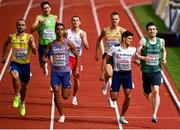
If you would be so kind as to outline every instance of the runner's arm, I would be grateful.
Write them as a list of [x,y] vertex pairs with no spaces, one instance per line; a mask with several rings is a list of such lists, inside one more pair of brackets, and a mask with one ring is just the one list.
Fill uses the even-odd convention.
[[36,56],[37,50],[34,40],[34,38],[31,34],[29,37],[29,44],[32,50],[33,54],[35,54]]
[[95,60],[98,61],[98,52],[102,38],[103,39],[105,35],[105,30],[106,29],[102,30],[100,35],[97,40],[96,44],[95,53]]
[[46,56],[47,58],[48,53],[52,47],[52,43],[49,43],[45,51],[44,55],[43,55],[41,60],[43,61],[41,62],[46,62],[47,61]]
[[85,48],[88,49],[89,49],[89,46],[87,38],[87,33],[83,31],[84,32],[80,33],[80,36],[83,42]]
[[141,55],[141,51],[145,46],[146,43],[145,42],[143,39],[141,39],[138,46],[137,47],[135,57],[140,60],[148,61],[149,59],[149,58]]
[[162,45],[162,63],[165,65],[167,63],[166,59],[166,55],[165,42],[163,38],[161,43]]
[[35,20],[32,26],[30,32],[31,30],[31,33],[35,32],[37,30],[43,25],[46,20],[40,20],[40,15],[38,15]]
[[11,35],[9,35],[6,40],[3,46],[3,53],[1,61],[3,63],[7,62],[6,61],[6,55],[8,47],[8,46],[11,42]]

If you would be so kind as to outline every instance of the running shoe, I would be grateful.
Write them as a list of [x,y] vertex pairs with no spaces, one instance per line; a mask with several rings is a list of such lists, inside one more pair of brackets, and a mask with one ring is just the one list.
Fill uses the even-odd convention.
[[74,105],[78,105],[77,98],[78,97],[74,96],[72,98],[72,104]]
[[105,95],[107,94],[108,84],[106,82],[102,88],[102,92],[104,96]]
[[114,100],[113,102],[111,98],[112,97],[108,97],[108,101],[109,105],[111,108],[115,108]]
[[153,123],[157,123],[158,118],[156,116],[152,116],[151,120]]
[[65,120],[65,116],[64,115],[60,115],[59,120],[58,118],[58,122],[59,122],[63,123]]
[[24,103],[22,104],[20,104],[20,114],[21,116],[25,116],[26,112],[25,105]]
[[32,72],[30,72],[30,77],[32,77]]
[[18,108],[20,104],[20,95],[16,95],[14,98],[13,102],[13,106],[14,108]]
[[120,121],[121,124],[128,124],[128,122],[125,118],[124,116],[121,116],[119,121]]

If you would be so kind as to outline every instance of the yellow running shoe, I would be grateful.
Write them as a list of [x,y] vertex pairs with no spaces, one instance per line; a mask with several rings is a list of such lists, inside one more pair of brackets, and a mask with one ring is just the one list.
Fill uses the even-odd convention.
[[18,108],[20,104],[20,96],[18,95],[17,94],[14,98],[13,102],[13,106],[14,108]]
[[25,104],[20,104],[20,114],[21,116],[25,116],[26,113]]

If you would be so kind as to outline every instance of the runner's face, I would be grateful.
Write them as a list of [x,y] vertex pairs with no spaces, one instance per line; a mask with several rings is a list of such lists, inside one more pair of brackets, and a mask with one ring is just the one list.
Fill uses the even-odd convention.
[[24,32],[26,28],[25,23],[26,22],[22,20],[18,20],[20,21],[17,21],[16,26],[18,33],[23,33]]
[[73,19],[72,17],[71,23],[72,21],[72,26],[75,28],[79,27],[81,23],[79,18],[78,17],[74,17]]
[[64,27],[61,25],[59,25],[56,30],[56,36],[59,37],[63,36],[64,34]]
[[129,36],[125,38],[125,44],[128,46],[130,46],[133,39],[133,37],[131,36]]
[[111,19],[112,25],[113,26],[118,26],[120,19],[118,15],[112,15]]
[[147,32],[149,37],[151,38],[156,37],[157,31],[156,26],[152,25],[153,26],[149,26]]
[[51,8],[48,4],[44,4],[42,8],[42,10],[44,14],[45,15],[49,15],[51,11]]

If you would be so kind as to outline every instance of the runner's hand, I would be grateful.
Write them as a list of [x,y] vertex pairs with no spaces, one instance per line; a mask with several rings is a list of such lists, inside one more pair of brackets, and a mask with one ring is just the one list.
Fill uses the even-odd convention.
[[98,61],[98,55],[95,55],[95,60]]
[[166,59],[163,59],[162,62],[164,65],[168,63],[167,62]]
[[79,70],[77,68],[74,73],[75,74],[73,75],[78,77],[79,73]]
[[6,61],[6,59],[4,58],[2,58],[1,62],[4,64]]
[[44,55],[41,60],[43,63],[46,63],[47,60]]

